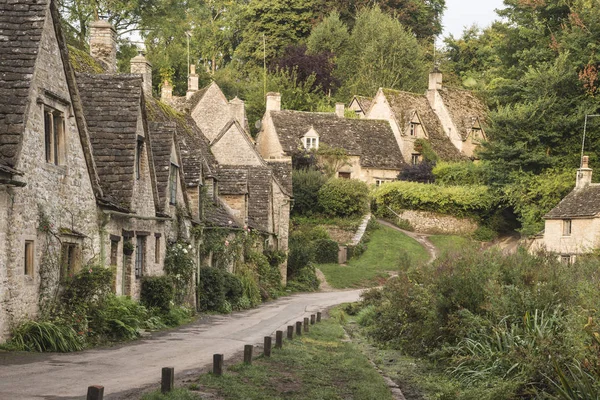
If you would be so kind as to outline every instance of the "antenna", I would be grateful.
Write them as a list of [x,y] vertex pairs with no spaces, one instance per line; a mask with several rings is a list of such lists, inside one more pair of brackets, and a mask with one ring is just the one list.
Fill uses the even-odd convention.
[[266,97],[267,89],[267,82],[266,63],[266,40],[264,32],[263,35],[263,74],[264,84],[263,93],[263,97]]
[[185,34],[187,38],[187,67],[188,79],[190,75],[190,38],[192,35],[191,31],[186,31]]
[[600,114],[586,114],[585,116],[582,143],[581,157],[580,162],[580,168],[583,168],[583,164],[584,150],[586,135],[587,126],[588,118],[599,117],[600,117]]

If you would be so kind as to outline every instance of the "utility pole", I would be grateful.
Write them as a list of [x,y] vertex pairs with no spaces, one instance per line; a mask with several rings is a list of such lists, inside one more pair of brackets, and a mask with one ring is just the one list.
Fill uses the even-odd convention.
[[186,31],[187,43],[187,67],[188,79],[190,75],[190,41],[191,33],[190,31]]
[[266,62],[266,40],[264,32],[263,35],[263,79],[264,83],[263,94],[266,99],[267,87],[267,81]]

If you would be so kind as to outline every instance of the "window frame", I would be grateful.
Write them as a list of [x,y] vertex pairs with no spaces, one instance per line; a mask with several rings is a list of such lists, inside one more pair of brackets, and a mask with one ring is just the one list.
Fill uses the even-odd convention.
[[24,276],[33,277],[35,268],[35,240],[25,240],[24,245],[24,266],[23,268]]
[[154,260],[155,264],[160,264],[161,253],[160,249],[161,243],[161,238],[160,234],[155,234],[155,242],[154,247],[155,245]]
[[135,163],[136,161],[135,168],[136,180],[140,180],[142,175],[141,173],[142,165],[142,158],[144,147],[144,139],[143,137],[138,135],[136,143],[136,156]]
[[46,163],[58,166],[66,164],[66,125],[65,112],[59,109],[44,104],[43,108],[44,130],[44,155]]
[[572,220],[570,219],[563,219],[562,222],[562,236],[563,236],[567,237],[572,235]]
[[141,278],[144,274],[145,265],[146,259],[146,236],[136,236],[135,259],[134,264],[134,268],[135,278],[137,279]]
[[79,251],[80,249],[78,243],[66,242],[61,243],[61,251],[60,274],[60,281],[65,282],[69,278],[70,278],[77,272],[78,272],[81,266],[79,262]]
[[338,178],[341,179],[352,179],[351,176],[351,172],[346,172],[338,171]]
[[170,205],[177,205],[177,193],[178,195],[177,187],[179,171],[179,166],[171,161],[169,173],[169,201]]
[[421,154],[416,153],[412,153],[411,156],[411,165],[416,165],[420,163],[420,158]]

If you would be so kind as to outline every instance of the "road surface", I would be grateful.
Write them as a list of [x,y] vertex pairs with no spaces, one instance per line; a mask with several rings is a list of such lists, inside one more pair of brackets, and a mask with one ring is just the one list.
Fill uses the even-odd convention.
[[244,344],[261,344],[264,336],[273,335],[276,330],[285,330],[287,326],[303,318],[333,305],[358,300],[361,290],[304,294],[287,297],[265,304],[258,308],[225,316],[209,316],[183,328],[164,333],[155,334],[151,337],[115,347],[63,354],[58,353],[46,354],[14,353],[0,352],[0,400],[69,399],[84,399],[89,385],[100,385],[105,387],[105,399],[123,398],[131,390],[159,384],[161,368],[166,366],[175,367],[176,375],[182,376],[211,365],[213,353],[224,353],[226,366],[228,358],[243,350]]

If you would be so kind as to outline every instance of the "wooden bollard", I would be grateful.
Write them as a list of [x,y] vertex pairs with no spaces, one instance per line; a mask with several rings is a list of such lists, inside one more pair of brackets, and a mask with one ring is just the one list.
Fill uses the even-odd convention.
[[293,325],[289,325],[288,327],[287,325],[287,338],[288,340],[292,340],[293,338],[294,327]]
[[316,319],[316,315],[312,314],[310,317],[310,324],[313,325],[315,324]]
[[264,356],[266,357],[270,357],[271,355],[272,340],[271,336],[265,336],[264,339],[264,350],[263,348]]
[[298,336],[302,335],[302,323],[301,321],[297,321],[296,324],[296,335]]
[[283,331],[276,331],[276,341],[275,348],[280,349],[282,348],[283,340]]
[[317,322],[321,322],[322,313],[321,312],[317,312]]
[[253,349],[253,345],[245,345],[244,348],[244,364],[251,365],[252,363]]
[[103,386],[89,386],[88,388],[86,400],[103,400],[104,388]]
[[221,376],[223,372],[223,364],[224,358],[223,354],[214,354],[213,357],[213,374],[217,376]]
[[305,333],[309,332],[309,318],[307,317],[305,318],[304,319],[304,331]]
[[166,393],[171,392],[174,388],[174,368],[172,367],[164,367],[163,369],[162,367],[161,384],[161,393],[165,394]]

